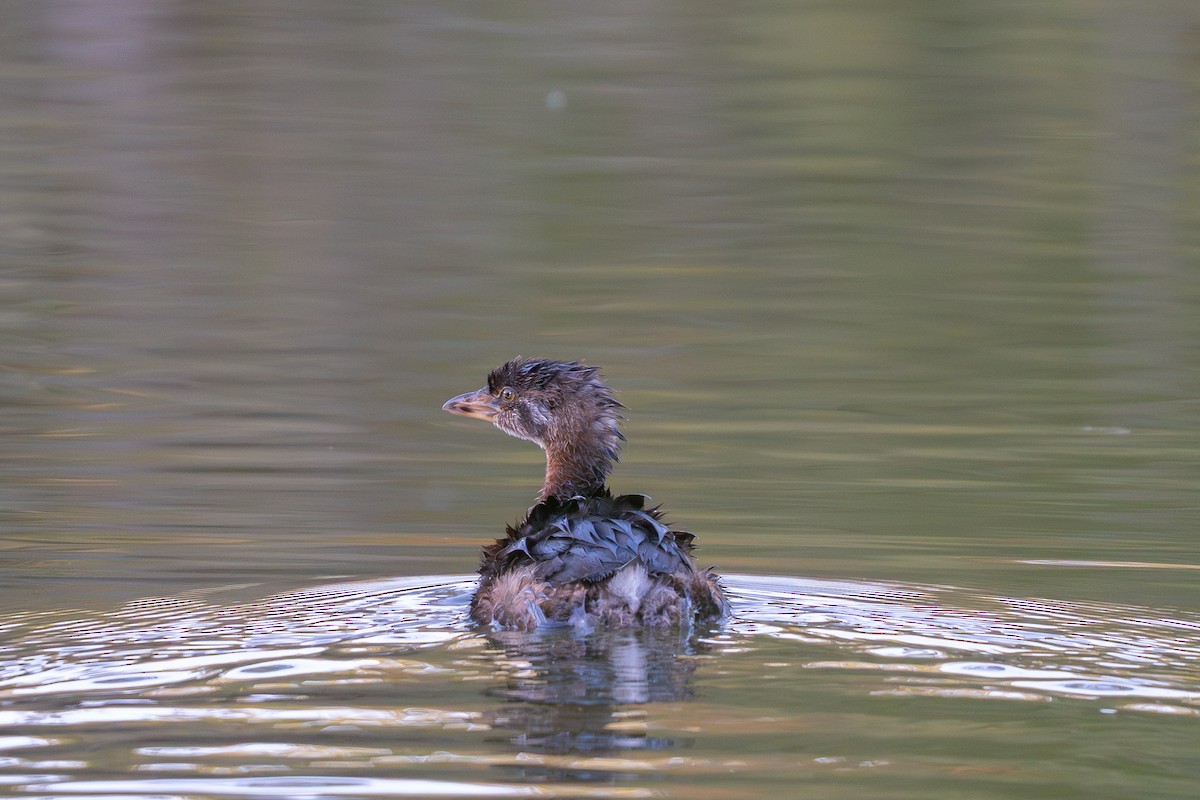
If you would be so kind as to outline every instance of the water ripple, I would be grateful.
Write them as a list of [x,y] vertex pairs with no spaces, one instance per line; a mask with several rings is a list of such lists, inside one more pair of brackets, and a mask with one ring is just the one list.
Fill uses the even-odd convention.
[[[835,582],[763,576],[731,576],[729,584],[736,611],[728,630],[750,638],[762,636],[837,647],[841,651],[876,657],[882,661],[812,661],[806,667],[949,675],[970,683],[879,691],[946,696],[982,696],[997,699],[1029,699],[1029,694],[1083,698],[1117,697],[1166,699],[1200,704],[1200,619],[1175,612],[1160,612],[1152,609],[981,595],[950,587]],[[992,658],[987,661],[958,659],[964,652]]]
[[[465,615],[473,581],[469,576],[438,576],[329,585],[226,606],[198,596],[143,600],[108,613],[46,612],[0,618],[5,635],[0,661],[0,784],[29,797],[157,798],[250,797],[547,797],[637,798],[658,796],[646,775],[683,774],[696,781],[779,765],[712,746],[679,751],[686,738],[731,726],[739,738],[804,736],[805,717],[744,709],[737,703],[768,686],[818,697],[834,688],[869,702],[1061,704],[1095,710],[1200,720],[1200,619],[1149,609],[989,596],[950,587],[735,575],[725,578],[735,613],[724,625],[693,631],[551,631],[489,635],[472,628]],[[896,768],[888,761],[812,752],[785,769],[840,771]],[[697,685],[723,688],[731,700],[717,707],[695,702]]]
[[[8,640],[0,666],[0,700],[58,695],[79,697],[103,707],[50,713],[60,725],[72,719],[132,719],[185,713],[177,709],[113,707],[114,701],[140,698],[159,701],[175,695],[244,693],[250,704],[338,683],[381,684],[439,675],[450,681],[492,680],[498,672],[520,674],[522,666],[451,658],[487,644],[467,623],[465,611],[473,579],[462,576],[425,577],[329,585],[232,606],[143,600],[107,614],[50,619],[44,614],[7,618]],[[948,587],[734,575],[726,579],[734,609],[734,618],[705,642],[726,655],[751,652],[764,640],[833,650],[839,657],[810,659],[806,668],[939,675],[961,681],[957,688],[977,689],[986,680],[1000,698],[1007,689],[1068,697],[1160,698],[1189,703],[1200,700],[1200,619],[1146,609],[979,595]],[[235,711],[227,707],[219,711],[246,718],[269,714],[265,709]],[[405,653],[439,652],[438,660],[399,656]],[[632,660],[628,673],[638,673],[638,656]]]
[[345,796],[442,797],[499,797],[630,798],[648,798],[656,795],[648,790],[636,788],[597,788],[574,785],[511,785],[428,780],[306,776],[302,777],[280,777],[209,779],[153,779],[133,781],[64,781],[41,784],[33,783],[28,786],[30,792],[51,791],[56,795],[69,794],[104,795],[112,800],[119,795],[132,795],[144,799],[149,794],[165,796],[204,795],[251,797],[341,797]]

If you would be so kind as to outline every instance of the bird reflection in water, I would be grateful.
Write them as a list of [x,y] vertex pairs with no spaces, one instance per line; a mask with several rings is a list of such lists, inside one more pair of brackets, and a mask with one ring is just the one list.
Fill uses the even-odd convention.
[[[495,667],[500,683],[486,693],[509,701],[484,716],[494,729],[513,732],[509,742],[521,751],[557,755],[619,757],[640,751],[669,749],[678,745],[675,739],[652,736],[641,722],[644,715],[635,707],[641,704],[675,702],[692,697],[691,680],[707,649],[701,631],[685,632],[678,629],[602,629],[583,633],[564,626],[531,632],[506,631],[489,635],[490,650],[483,655]],[[531,768],[547,775],[544,766]]]

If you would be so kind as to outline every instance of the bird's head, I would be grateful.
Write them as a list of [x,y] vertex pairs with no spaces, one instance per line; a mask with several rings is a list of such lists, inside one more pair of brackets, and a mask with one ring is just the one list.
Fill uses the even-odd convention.
[[584,493],[601,489],[624,439],[619,429],[621,403],[600,379],[598,368],[576,362],[517,358],[493,369],[484,388],[457,396],[446,402],[442,408],[450,413],[486,420],[512,436],[535,442],[547,452],[547,483],[542,495]]

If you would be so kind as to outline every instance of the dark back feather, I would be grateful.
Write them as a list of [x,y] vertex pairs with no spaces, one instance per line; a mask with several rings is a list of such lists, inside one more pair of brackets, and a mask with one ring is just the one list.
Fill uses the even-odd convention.
[[538,577],[554,585],[575,581],[593,582],[602,580],[637,559],[651,575],[691,574],[692,568],[688,556],[692,549],[692,534],[671,530],[662,520],[658,508],[646,509],[644,495],[624,495],[615,497],[605,493],[588,497],[574,497],[563,501],[553,496],[533,507],[524,521],[507,529],[507,537],[486,548],[480,572],[485,576],[494,575],[525,563],[533,563]]

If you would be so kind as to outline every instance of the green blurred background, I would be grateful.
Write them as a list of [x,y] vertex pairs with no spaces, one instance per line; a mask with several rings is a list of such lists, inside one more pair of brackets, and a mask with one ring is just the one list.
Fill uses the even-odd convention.
[[613,486],[650,494],[701,539],[703,559],[733,572],[950,583],[992,592],[1196,609],[1200,379],[1200,5],[1184,2],[535,3],[49,2],[11,5],[0,38],[0,397],[6,456],[0,463],[0,602],[11,609],[85,607],[218,585],[247,584],[248,595],[349,577],[471,572],[479,545],[524,511],[541,482],[537,450],[439,411],[446,397],[480,386],[489,367],[520,353],[599,363],[627,406],[629,444]]

